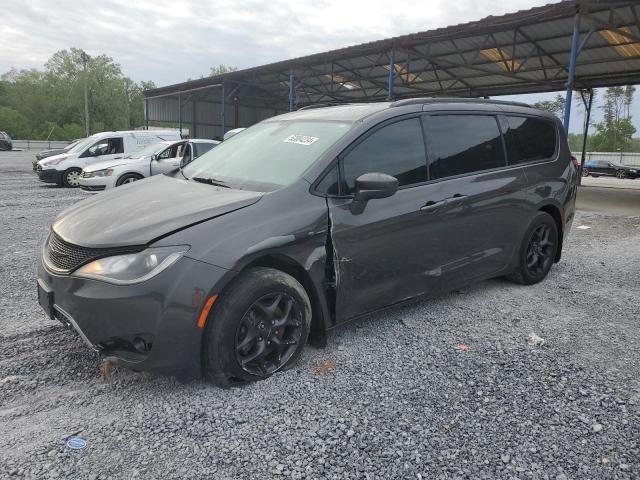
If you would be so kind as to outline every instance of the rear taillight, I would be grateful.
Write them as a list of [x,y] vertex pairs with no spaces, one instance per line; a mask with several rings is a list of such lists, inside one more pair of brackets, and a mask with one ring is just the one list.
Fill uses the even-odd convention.
[[571,156],[571,159],[575,168],[578,170],[580,169],[580,163],[576,157],[575,156]]

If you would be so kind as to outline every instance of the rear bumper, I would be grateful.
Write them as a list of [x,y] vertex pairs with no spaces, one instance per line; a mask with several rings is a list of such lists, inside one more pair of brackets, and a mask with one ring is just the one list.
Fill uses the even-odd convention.
[[180,377],[197,378],[201,377],[201,344],[203,331],[196,326],[198,315],[210,293],[218,288],[228,270],[184,257],[177,263],[146,282],[127,286],[120,286],[94,280],[49,273],[40,262],[37,279],[41,285],[52,292],[54,317],[76,330],[87,345],[115,363],[137,370],[147,370]]
[[55,169],[38,169],[37,172],[39,180],[46,183],[51,183],[62,184],[62,176],[63,172]]

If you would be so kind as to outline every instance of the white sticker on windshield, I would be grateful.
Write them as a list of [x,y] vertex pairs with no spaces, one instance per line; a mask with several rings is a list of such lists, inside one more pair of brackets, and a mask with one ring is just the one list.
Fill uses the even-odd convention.
[[301,145],[305,145],[307,146],[312,144],[320,138],[298,134],[293,134],[284,140],[285,143],[292,143]]

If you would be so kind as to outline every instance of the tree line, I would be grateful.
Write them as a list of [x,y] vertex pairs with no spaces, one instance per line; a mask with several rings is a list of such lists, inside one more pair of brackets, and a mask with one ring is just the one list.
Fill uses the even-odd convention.
[[[73,48],[56,52],[45,64],[44,70],[31,69],[18,71],[14,69],[0,76],[0,129],[8,132],[14,138],[31,139],[69,140],[85,137],[85,118],[84,87],[86,82],[90,133],[105,131],[134,129],[144,125],[144,109],[143,90],[156,87],[152,82],[136,82],[124,75],[119,64],[106,55],[88,56],[80,49]],[[84,64],[86,59],[86,73]]]
[[[0,129],[8,132],[13,138],[32,139],[69,140],[85,137],[85,117],[84,90],[86,81],[90,133],[113,130],[125,130],[144,126],[144,107],[143,90],[156,87],[152,81],[135,82],[123,74],[120,65],[104,54],[89,57],[80,49],[72,48],[56,52],[45,64],[44,69],[12,70],[0,76]],[[632,136],[637,132],[632,123],[631,107],[636,87],[607,87],[602,96],[602,105],[595,107],[600,92],[594,91],[594,108],[602,109],[603,117],[600,122],[592,122],[590,128],[593,133],[587,137],[587,151],[640,151],[640,139]],[[558,95],[552,100],[539,102],[532,105],[563,117],[565,102],[563,95]],[[582,150],[582,134],[569,134],[569,142],[572,150]],[[216,75],[237,70],[234,66],[221,65],[211,68],[209,75]],[[585,108],[578,94],[575,106],[578,110]]]
[[[640,152],[640,138],[634,138],[637,129],[633,126],[631,109],[635,92],[635,86],[606,88],[602,96],[602,105],[595,107],[599,95],[599,91],[593,90],[592,117],[594,108],[602,109],[602,120],[598,122],[590,121],[589,129],[594,133],[587,135],[586,151],[615,152]],[[533,106],[553,113],[562,118],[564,113],[565,105],[565,98],[561,95],[556,95],[554,99],[535,103]],[[569,144],[572,151],[582,151],[583,135],[570,133],[568,137]],[[585,107],[579,94],[575,101],[574,108],[584,112]]]

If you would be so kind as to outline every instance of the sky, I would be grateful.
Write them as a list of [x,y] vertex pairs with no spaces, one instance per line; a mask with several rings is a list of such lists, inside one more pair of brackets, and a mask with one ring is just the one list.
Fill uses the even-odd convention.
[[[542,5],[553,0],[512,0],[505,2],[490,0],[394,0],[390,1],[364,0],[181,0],[56,0],[54,8],[51,0],[0,0],[0,74],[12,69],[42,68],[47,59],[56,51],[72,47],[83,48],[89,55],[106,54],[120,64],[124,74],[136,80],[153,80],[158,87],[209,74],[210,67],[221,64],[236,66],[241,69],[370,41],[477,20],[490,15],[499,15]],[[555,96],[547,94],[510,97],[528,102],[533,102]],[[573,115],[570,131],[581,130],[581,114]],[[633,106],[633,112],[640,113],[640,97]],[[640,132],[640,114],[635,114],[636,127]],[[594,112],[597,120],[601,112],[596,108]]]

